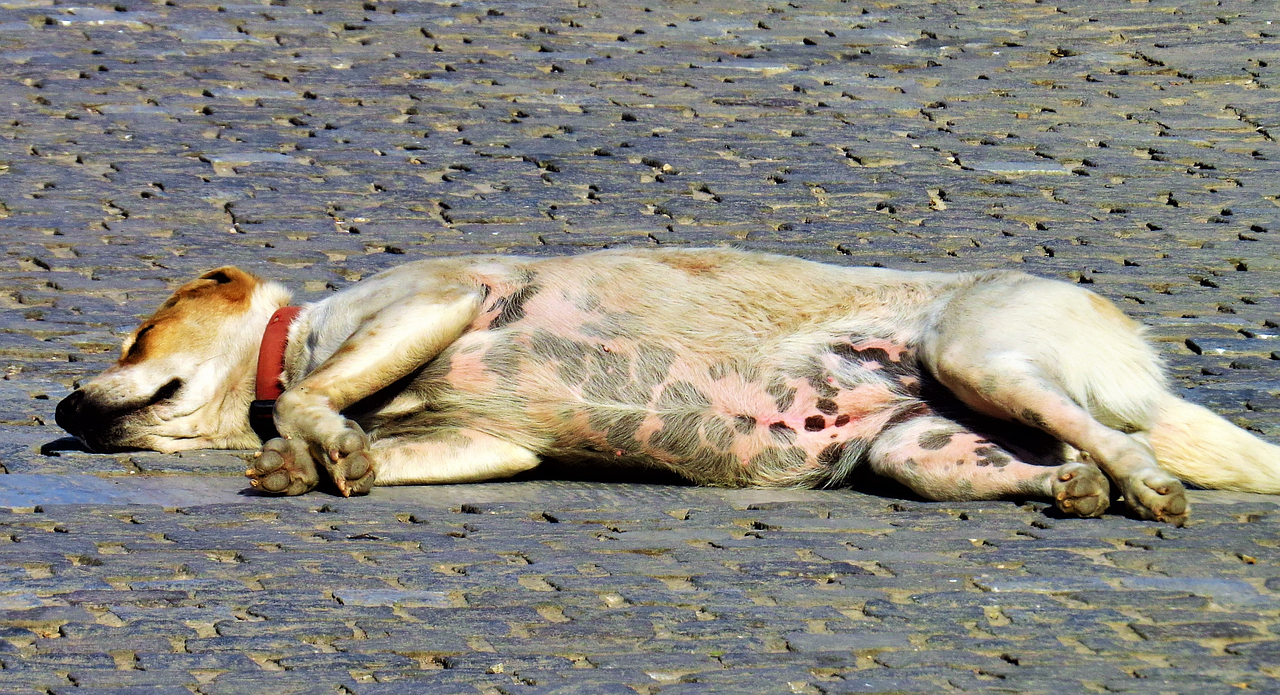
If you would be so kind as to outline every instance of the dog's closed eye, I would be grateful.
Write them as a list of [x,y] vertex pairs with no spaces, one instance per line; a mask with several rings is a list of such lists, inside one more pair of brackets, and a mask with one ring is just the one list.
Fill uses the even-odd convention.
[[183,386],[183,381],[178,378],[174,378],[156,391],[147,404],[148,407],[162,402],[174,398]]

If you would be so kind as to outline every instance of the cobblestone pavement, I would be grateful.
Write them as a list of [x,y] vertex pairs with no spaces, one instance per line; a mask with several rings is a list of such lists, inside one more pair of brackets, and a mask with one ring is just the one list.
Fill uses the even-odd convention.
[[0,693],[593,693],[1280,693],[1280,497],[1195,492],[1192,522],[1183,530],[1114,516],[1090,521],[1059,518],[1039,503],[936,504],[851,492],[719,491],[667,485],[536,480],[478,486],[376,490],[369,498],[264,499],[243,494],[242,453],[89,455],[73,449],[53,425],[53,406],[76,382],[108,365],[121,337],[180,281],[227,262],[291,283],[308,300],[407,258],[492,251],[553,255],[612,245],[729,244],[837,262],[938,270],[1013,267],[1091,285],[1150,326],[1184,395],[1277,442],[1280,433],[1280,190],[1280,13],[1272,0],[1204,2],[704,2],[122,1],[92,6],[42,0],[0,0],[0,362],[0,622]]

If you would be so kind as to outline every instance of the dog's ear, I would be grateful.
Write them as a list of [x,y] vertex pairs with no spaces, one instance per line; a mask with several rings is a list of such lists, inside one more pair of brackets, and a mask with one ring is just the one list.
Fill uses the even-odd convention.
[[231,266],[225,266],[207,272],[178,288],[170,298],[160,306],[161,310],[172,308],[183,300],[204,299],[233,303],[246,302],[252,292],[262,281],[255,275]]
[[251,274],[241,270],[233,266],[225,266],[208,271],[199,277],[200,280],[211,280],[218,285],[237,284],[245,284],[251,286],[257,284],[258,278]]

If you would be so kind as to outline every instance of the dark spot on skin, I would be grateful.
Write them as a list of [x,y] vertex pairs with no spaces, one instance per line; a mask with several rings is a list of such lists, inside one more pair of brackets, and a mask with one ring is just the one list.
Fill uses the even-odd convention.
[[776,422],[769,425],[769,430],[775,439],[789,443],[794,443],[796,436],[796,432],[789,426],[785,423],[781,422]]
[[837,417],[834,422],[834,427],[842,427],[850,422],[850,416],[846,414],[842,414]]
[[836,414],[838,407],[836,403],[832,400],[827,398],[822,398],[817,401],[816,406],[817,410],[826,415],[832,415]]
[[658,384],[665,380],[676,357],[676,353],[671,349],[661,346],[645,345],[637,345],[635,351],[634,374],[635,388],[639,391],[649,393]]
[[602,316],[596,320],[584,323],[578,329],[581,335],[608,340],[628,337],[634,334],[634,329],[630,324],[634,323],[621,315],[610,314]]
[[922,435],[917,442],[920,447],[927,450],[939,450],[944,448],[949,445],[956,431],[952,430],[943,429],[929,431]]
[[784,412],[790,409],[793,404],[797,392],[795,388],[789,387],[780,379],[773,379],[766,387],[766,392],[775,399],[775,404],[779,412]]
[[498,299],[495,303],[493,308],[498,309],[499,313],[489,324],[488,329],[493,330],[523,319],[525,315],[524,304],[538,293],[539,288],[531,283],[519,288],[509,295]]
[[737,459],[733,455],[704,447],[692,452],[687,462],[681,464],[679,471],[695,480],[708,481],[737,481],[741,476],[741,470]]
[[740,434],[749,434],[754,431],[758,421],[753,416],[747,415],[734,415],[734,427]]
[[819,358],[815,356],[807,356],[794,375],[805,380],[821,398],[832,398],[838,393],[838,389],[831,384],[832,375],[828,369],[824,366]]
[[702,432],[704,440],[711,446],[722,451],[728,449],[732,444],[735,438],[733,430],[719,416],[709,416],[702,419]]
[[663,423],[662,429],[652,435],[649,439],[649,445],[666,452],[677,458],[698,447],[698,432],[701,418],[698,414],[690,413],[676,413],[661,418]]
[[529,337],[529,345],[535,355],[544,359],[573,363],[579,365],[585,360],[587,355],[594,351],[588,344],[560,337],[555,335],[548,331],[539,329],[534,331]]
[[932,414],[932,410],[926,403],[917,401],[910,404],[894,413],[885,424],[885,430],[907,421],[920,417]]
[[826,424],[825,419],[820,415],[815,415],[807,418],[804,423],[805,430],[810,432],[819,431],[826,428]]
[[785,449],[774,447],[768,447],[762,451],[750,460],[750,466],[758,471],[778,471],[802,467],[806,460],[806,454],[802,448],[790,447]]
[[724,379],[732,375],[738,375],[743,381],[750,382],[759,381],[759,371],[755,366],[743,363],[736,360],[727,360],[711,364],[708,368],[708,375],[714,380]]
[[640,394],[632,386],[631,375],[631,358],[626,355],[613,352],[596,351],[586,356],[587,362],[585,368],[589,375],[583,387],[583,396],[590,401],[608,403],[624,403],[636,405],[648,403],[649,393]]
[[1022,421],[1028,424],[1039,428],[1043,428],[1046,426],[1046,422],[1040,414],[1034,410],[1030,409],[1024,409],[1019,416]]
[[656,405],[659,410],[664,410],[678,408],[708,408],[712,405],[710,399],[693,384],[686,381],[676,381],[665,386],[661,392]]
[[521,370],[524,352],[519,346],[511,343],[498,342],[488,348],[481,358],[485,368],[507,379],[513,378],[519,374]]
[[1009,464],[1012,460],[1010,456],[997,448],[993,446],[986,446],[975,449],[975,453],[979,456],[977,463],[978,466],[992,466],[996,468],[1002,468]]
[[583,396],[589,401],[614,403],[627,401],[625,391],[630,382],[628,372],[615,370],[616,371],[594,371],[583,386]]
[[639,413],[628,413],[617,417],[607,432],[606,441],[611,448],[625,450],[639,448],[635,436],[645,417]]
[[824,448],[817,457],[818,463],[825,467],[830,467],[839,462],[843,455],[845,450],[845,443],[841,442],[831,444]]
[[837,343],[830,346],[832,352],[846,361],[857,363],[873,363],[881,365],[879,370],[894,376],[907,375],[914,375],[918,373],[918,367],[910,351],[904,351],[901,355],[901,359],[896,360],[892,359],[887,351],[881,348],[873,348],[857,349],[852,344],[844,343]]

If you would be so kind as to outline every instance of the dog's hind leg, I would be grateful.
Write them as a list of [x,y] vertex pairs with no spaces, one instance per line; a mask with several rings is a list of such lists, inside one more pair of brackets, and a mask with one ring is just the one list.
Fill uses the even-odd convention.
[[1095,466],[1074,462],[1053,466],[1034,465],[1020,460],[1008,451],[953,421],[939,416],[927,415],[911,419],[886,429],[876,440],[868,453],[868,462],[874,472],[902,483],[925,498],[933,500],[982,500],[1014,497],[1051,498],[1062,512],[1089,517],[1102,515],[1109,503],[1109,486],[1106,478]]
[[1010,273],[975,284],[951,300],[923,345],[923,361],[943,384],[969,407],[986,414],[1036,427],[1088,454],[1116,484],[1131,509],[1140,517],[1184,524],[1187,506],[1183,484],[1158,466],[1152,448],[1140,437],[1130,435],[1149,430],[1166,386],[1154,351],[1140,338],[1140,329],[1109,302],[1077,286]]
[[506,478],[537,466],[540,461],[536,453],[506,440],[469,428],[440,428],[421,436],[389,438],[375,441],[368,450],[380,485],[464,483]]
[[478,314],[482,298],[481,290],[454,285],[436,284],[397,293],[396,300],[369,313],[329,358],[282,394],[276,402],[274,419],[281,436],[292,443],[268,442],[256,463],[246,473],[260,490],[285,494],[299,494],[313,488],[319,477],[308,475],[306,463],[300,460],[304,449],[328,471],[342,495],[366,493],[372,486],[377,472],[367,453],[368,439],[357,423],[341,416],[343,410],[418,369],[459,337]]

